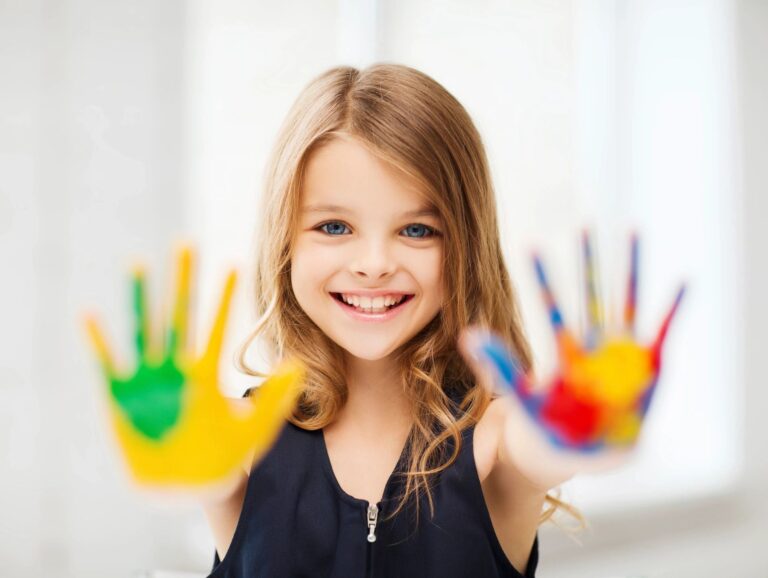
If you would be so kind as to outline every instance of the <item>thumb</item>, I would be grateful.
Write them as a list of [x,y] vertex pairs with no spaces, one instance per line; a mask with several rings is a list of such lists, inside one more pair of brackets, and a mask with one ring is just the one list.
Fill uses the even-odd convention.
[[275,440],[280,429],[291,412],[297,400],[302,387],[305,376],[305,370],[302,364],[296,360],[290,359],[282,362],[272,374],[257,389],[257,394],[254,399],[252,412],[244,423],[244,429],[260,450],[268,448]]
[[489,330],[478,327],[470,327],[462,331],[459,341],[459,350],[478,379],[493,395],[508,395],[512,394],[526,405],[531,401],[531,396],[528,379],[515,355],[509,349],[499,336]]

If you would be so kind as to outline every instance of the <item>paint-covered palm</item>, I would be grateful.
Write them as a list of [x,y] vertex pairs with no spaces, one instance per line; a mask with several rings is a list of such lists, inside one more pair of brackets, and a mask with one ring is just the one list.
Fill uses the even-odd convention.
[[135,481],[154,486],[206,487],[224,482],[252,455],[254,463],[269,449],[295,402],[304,374],[302,366],[296,361],[286,360],[258,389],[258,395],[247,400],[249,407],[245,410],[221,394],[218,379],[218,366],[228,313],[237,275],[232,270],[227,277],[223,294],[206,348],[197,356],[188,342],[188,320],[192,250],[185,245],[178,252],[178,280],[170,327],[161,339],[154,339],[149,329],[144,271],[137,267],[133,272],[132,283],[135,320],[136,367],[128,371],[121,371],[116,367],[96,319],[89,315],[86,320],[86,330],[109,385],[108,398],[109,414],[122,450]]
[[[589,237],[585,232],[583,240],[588,318],[586,334],[581,343],[566,326],[549,284],[540,258],[534,254],[534,265],[557,342],[560,366],[546,388],[535,387],[531,376],[520,371],[514,356],[498,337],[482,328],[471,328],[465,331],[460,342],[462,351],[472,366],[506,394],[515,397],[524,411],[555,453],[550,455],[558,459],[573,458],[563,472],[598,470],[616,462],[615,456],[632,448],[636,442],[657,385],[661,364],[662,346],[670,324],[684,293],[684,285],[680,289],[653,342],[649,346],[637,342],[634,333],[637,290],[638,238],[633,235],[631,245],[631,263],[623,327],[617,331],[606,331],[603,322],[602,307],[597,294],[596,274]],[[509,419],[507,437],[511,454],[520,453],[520,426]],[[612,460],[593,459],[611,454]]]

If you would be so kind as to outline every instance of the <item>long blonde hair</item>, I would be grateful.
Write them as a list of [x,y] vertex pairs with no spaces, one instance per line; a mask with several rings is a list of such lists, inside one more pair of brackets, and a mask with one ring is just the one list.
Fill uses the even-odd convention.
[[[346,66],[335,67],[314,78],[299,95],[285,119],[267,165],[261,211],[262,220],[255,271],[255,304],[259,321],[238,352],[237,367],[246,374],[265,377],[244,361],[250,345],[263,334],[272,363],[286,356],[296,356],[308,367],[305,386],[289,421],[304,429],[316,430],[332,423],[347,399],[343,351],[314,324],[298,304],[290,283],[292,245],[298,218],[301,188],[307,162],[312,152],[341,133],[354,137],[374,154],[420,184],[425,195],[437,209],[443,224],[445,305],[432,321],[396,352],[403,390],[412,403],[414,423],[408,441],[409,464],[404,491],[392,517],[414,496],[417,520],[421,494],[426,494],[432,516],[434,512],[430,482],[457,458],[462,442],[461,432],[478,421],[493,398],[482,388],[457,351],[456,337],[470,324],[484,325],[505,340],[525,371],[532,367],[531,352],[523,331],[516,296],[502,255],[493,188],[481,137],[463,106],[441,85],[422,72],[403,65],[380,63],[361,70]],[[540,524],[550,518],[559,507],[583,522],[582,514],[555,496],[547,495],[548,508],[541,513]],[[445,450],[448,439],[453,439],[451,456]]]

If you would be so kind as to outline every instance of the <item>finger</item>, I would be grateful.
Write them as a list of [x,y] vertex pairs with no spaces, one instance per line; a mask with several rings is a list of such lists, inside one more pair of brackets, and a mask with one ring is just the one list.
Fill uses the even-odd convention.
[[654,367],[658,370],[660,363],[661,352],[670,324],[678,309],[686,289],[685,283],[679,289],[674,301],[661,326],[654,342],[651,347],[651,351],[653,358]]
[[95,316],[89,314],[85,316],[84,323],[87,336],[91,346],[101,366],[103,372],[109,381],[113,380],[115,376],[115,368],[113,358],[110,352],[103,333]]
[[633,337],[635,330],[635,323],[637,303],[638,264],[638,238],[636,233],[633,233],[631,238],[630,257],[630,269],[627,288],[626,300],[624,310],[624,324],[626,332]]
[[132,275],[133,297],[135,328],[135,342],[138,358],[137,363],[146,358],[150,338],[149,331],[146,290],[145,273],[143,265],[138,264],[134,266]]
[[556,334],[559,334],[564,328],[563,318],[547,279],[543,264],[538,254],[534,253],[533,257],[538,283],[540,287],[545,304],[547,308],[551,324]]
[[529,381],[519,362],[500,339],[489,331],[478,329],[469,329],[464,331],[460,340],[460,348],[478,373],[485,373],[483,369],[489,369],[494,385],[500,385],[503,394],[514,394],[529,412],[534,412],[538,405],[538,400],[532,393]]
[[586,341],[588,349],[592,349],[596,341],[602,330],[603,324],[601,306],[597,289],[597,274],[594,260],[592,247],[589,233],[585,230],[582,236],[582,248],[584,269],[585,289],[585,293],[587,312],[587,320]]
[[223,343],[224,334],[236,279],[236,273],[234,270],[229,272],[226,279],[224,288],[217,313],[213,325],[209,339],[203,358],[203,364],[208,372],[215,373],[217,366]]
[[175,357],[179,352],[184,351],[187,346],[190,285],[190,275],[192,255],[191,247],[184,245],[179,248],[176,259],[177,263],[177,274],[173,315],[168,337],[168,349],[170,357]]
[[640,398],[638,405],[637,412],[639,416],[641,421],[645,416],[650,406],[652,400],[654,396],[658,382],[658,378],[654,378],[647,390],[643,394]]

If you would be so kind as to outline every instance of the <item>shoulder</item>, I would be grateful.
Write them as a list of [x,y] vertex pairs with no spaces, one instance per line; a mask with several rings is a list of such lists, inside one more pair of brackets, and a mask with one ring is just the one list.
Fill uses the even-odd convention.
[[474,455],[478,476],[482,484],[493,469],[498,458],[498,447],[504,416],[501,397],[492,400],[475,426],[473,441]]

